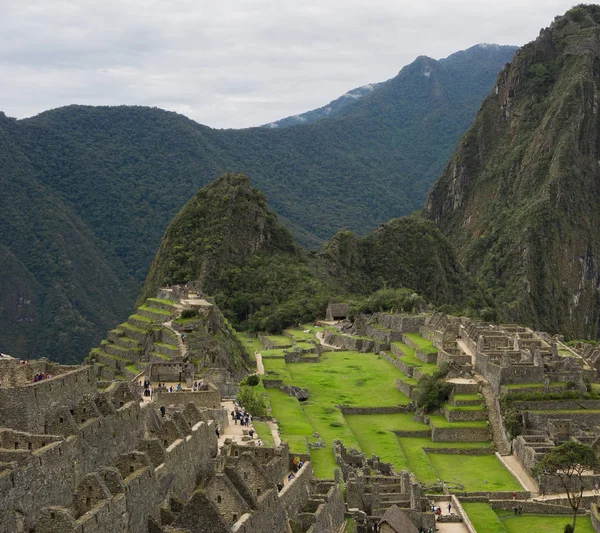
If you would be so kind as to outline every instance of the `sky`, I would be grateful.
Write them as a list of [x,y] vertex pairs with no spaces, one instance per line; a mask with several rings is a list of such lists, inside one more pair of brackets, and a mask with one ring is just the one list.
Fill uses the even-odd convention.
[[522,45],[535,39],[541,30],[576,3],[571,0],[423,0],[419,2],[399,0],[102,0],[0,0],[0,110],[15,118],[30,117],[45,110],[71,104],[152,106],[179,112],[200,123],[219,128],[239,128],[255,126],[320,107],[353,88],[394,77],[400,69],[422,54],[438,59],[480,43]]

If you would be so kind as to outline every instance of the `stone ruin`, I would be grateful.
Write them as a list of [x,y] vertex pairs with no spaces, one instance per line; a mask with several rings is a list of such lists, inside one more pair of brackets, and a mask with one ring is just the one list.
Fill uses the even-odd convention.
[[[229,423],[227,412],[221,408],[219,390],[171,393],[145,402],[135,382],[114,382],[105,388],[98,388],[98,365],[62,366],[42,360],[27,363],[3,357],[0,375],[0,532],[73,533],[199,533],[235,531],[242,533],[287,532],[290,523],[299,532],[324,533],[338,529],[344,521],[345,504],[338,484],[315,481],[309,461],[280,492],[276,484],[290,472],[293,457],[285,445],[278,448],[241,446],[228,442],[218,451],[215,425],[225,426]],[[34,383],[31,377],[43,372],[48,378]]]
[[408,472],[403,471],[399,474],[395,473],[391,464],[380,461],[378,457],[374,455],[368,460],[364,454],[351,448],[347,449],[340,441],[334,441],[334,454],[344,480],[346,488],[346,500],[348,511],[354,518],[357,524],[357,533],[367,533],[377,526],[386,512],[395,505],[404,513],[416,528],[435,529],[435,515],[430,511],[431,505],[429,500],[424,494],[421,485],[412,479]]

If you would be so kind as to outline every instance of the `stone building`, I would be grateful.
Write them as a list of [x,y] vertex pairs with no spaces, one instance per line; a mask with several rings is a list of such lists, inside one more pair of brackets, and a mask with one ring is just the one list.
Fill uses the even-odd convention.
[[326,315],[326,321],[336,321],[347,320],[349,313],[349,305],[344,303],[330,303],[327,308]]

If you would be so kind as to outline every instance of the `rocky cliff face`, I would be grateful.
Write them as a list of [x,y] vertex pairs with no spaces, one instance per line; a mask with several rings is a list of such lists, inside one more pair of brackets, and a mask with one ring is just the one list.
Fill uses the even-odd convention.
[[600,182],[599,92],[600,88],[600,6],[578,6],[560,17],[533,42],[519,50],[512,61],[499,76],[491,95],[484,101],[472,127],[462,138],[445,171],[429,193],[424,211],[451,240],[468,271],[484,284],[500,305],[503,318],[552,331],[561,331],[572,337],[599,335],[600,299]]

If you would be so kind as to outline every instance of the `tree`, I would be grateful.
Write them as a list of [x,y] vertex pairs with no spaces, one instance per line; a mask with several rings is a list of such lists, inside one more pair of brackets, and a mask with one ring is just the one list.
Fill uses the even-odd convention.
[[578,510],[580,506],[584,489],[582,476],[584,472],[597,468],[600,464],[593,449],[589,446],[576,442],[570,441],[555,448],[542,459],[532,470],[537,477],[543,473],[553,474],[558,476],[565,490],[570,505],[573,510],[572,532],[575,531]]

